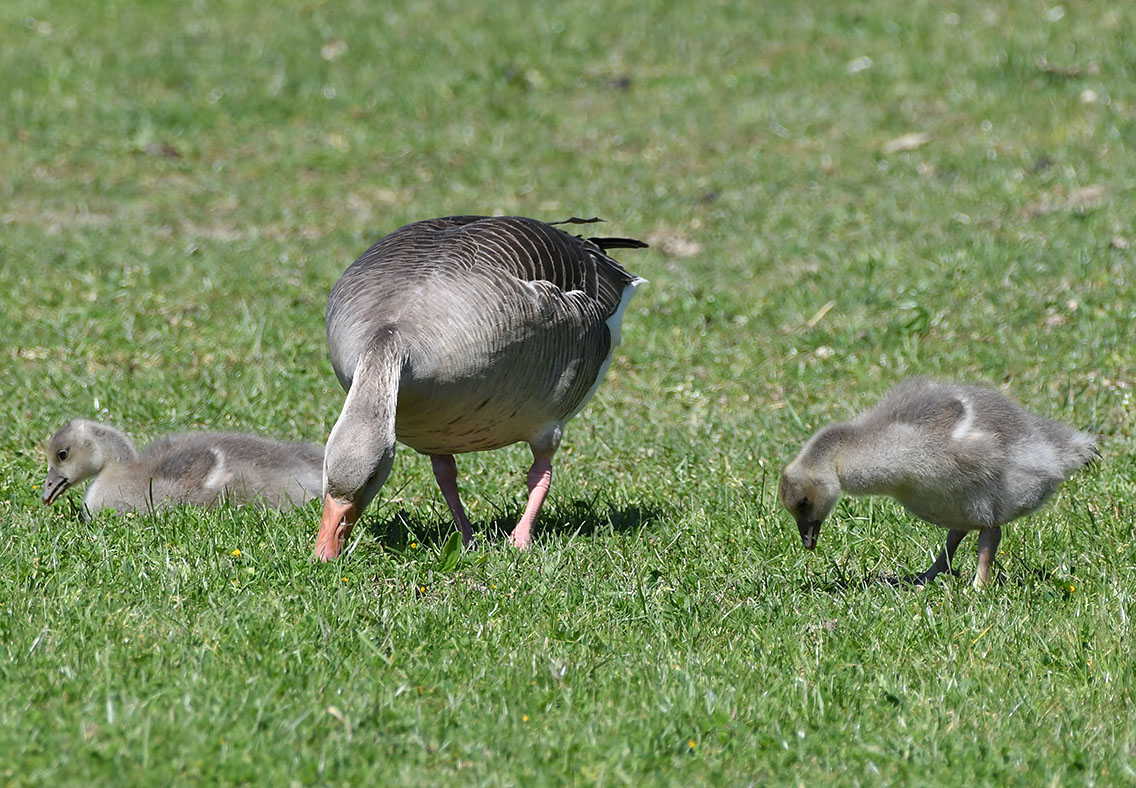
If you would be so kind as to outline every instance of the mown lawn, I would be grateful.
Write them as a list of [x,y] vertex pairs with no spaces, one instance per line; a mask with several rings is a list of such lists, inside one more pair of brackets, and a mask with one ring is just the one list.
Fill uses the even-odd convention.
[[[1136,8],[1122,3],[729,3],[611,2],[104,2],[10,0],[0,7],[0,515],[0,781],[12,785],[405,785],[1130,784],[1136,781],[1136,668],[1131,658],[1136,577],[1136,191]],[[107,419],[143,441],[174,430],[237,429],[322,442],[343,403],[323,341],[323,301],[340,272],[377,237],[411,220],[455,213],[604,216],[603,234],[645,238],[653,247],[618,256],[648,280],[625,319],[624,343],[598,396],[569,428],[533,551],[518,555],[504,539],[523,506],[526,447],[458,458],[464,493],[482,547],[459,557],[443,549],[452,526],[425,459],[404,449],[350,556],[329,566],[311,561],[318,505],[283,515],[233,509],[80,520],[78,490],[49,510],[39,504],[46,438],[69,416]],[[1104,462],[1074,478],[1041,513],[1006,528],[995,586],[972,592],[973,537],[960,552],[963,574],[918,593],[886,581],[926,568],[945,535],[883,499],[843,500],[816,553],[807,555],[775,496],[779,471],[813,429],[865,407],[907,374],[993,382],[1038,411],[1100,433]]]

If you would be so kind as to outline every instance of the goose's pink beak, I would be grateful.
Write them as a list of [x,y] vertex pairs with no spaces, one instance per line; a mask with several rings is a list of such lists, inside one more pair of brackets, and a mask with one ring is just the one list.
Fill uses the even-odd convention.
[[341,503],[328,494],[325,498],[321,524],[315,547],[315,557],[322,561],[330,561],[338,557],[341,553],[347,538],[358,516],[357,508],[353,502]]

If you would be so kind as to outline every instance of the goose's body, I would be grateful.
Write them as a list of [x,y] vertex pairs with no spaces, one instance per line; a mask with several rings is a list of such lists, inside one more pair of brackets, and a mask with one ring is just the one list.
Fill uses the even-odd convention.
[[396,440],[431,457],[440,488],[467,543],[472,533],[459,499],[453,454],[494,449],[522,441],[531,445],[535,462],[529,474],[530,501],[512,539],[520,548],[529,545],[529,531],[551,482],[551,462],[566,423],[581,410],[600,384],[619,339],[622,314],[640,280],[606,254],[605,249],[645,246],[626,239],[583,239],[536,220],[519,217],[458,216],[420,221],[388,234],[351,265],[332,289],[327,306],[327,335],[333,368],[348,397],[329,438],[325,458],[325,510],[316,549],[322,559],[337,557],[350,526],[377,493],[390,471]]
[[877,406],[850,421],[826,427],[816,433],[783,472],[780,493],[784,506],[796,518],[805,548],[814,549],[822,523],[843,491],[853,495],[887,494],[919,518],[949,530],[947,544],[933,565],[916,579],[923,585],[948,568],[959,543],[969,531],[979,531],[978,564],[974,584],[979,587],[989,580],[990,565],[1001,538],[1001,526],[1039,508],[1072,473],[1099,456],[1093,436],[1025,410],[993,389],[912,379],[897,385]]
[[84,497],[84,512],[89,515],[107,507],[120,512],[133,510],[152,511],[178,504],[213,506],[221,501],[285,509],[318,496],[322,481],[322,449],[315,444],[282,442],[258,436],[235,433],[201,433],[166,436],[153,441],[140,454],[125,434],[105,424],[75,418],[63,426],[50,440],[48,448],[49,471],[44,484],[43,503],[51,504],[69,487],[95,476]]

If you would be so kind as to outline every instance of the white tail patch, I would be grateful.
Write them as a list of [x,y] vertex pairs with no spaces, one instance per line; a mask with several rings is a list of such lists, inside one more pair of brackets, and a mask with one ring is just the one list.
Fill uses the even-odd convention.
[[[640,277],[636,277],[622,292],[620,303],[614,313],[605,321],[609,328],[612,339],[612,350],[621,343],[621,326],[624,313],[636,291],[639,286],[649,281]],[[610,353],[608,358],[610,362]],[[604,370],[606,371],[606,364]]]

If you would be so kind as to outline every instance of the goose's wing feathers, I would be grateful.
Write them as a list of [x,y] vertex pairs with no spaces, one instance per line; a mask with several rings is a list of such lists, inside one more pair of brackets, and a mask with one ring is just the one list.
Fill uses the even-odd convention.
[[[390,233],[365,252],[345,274],[343,279],[352,279],[376,267],[396,270],[410,284],[419,276],[428,276],[449,267],[478,270],[491,269],[527,282],[547,282],[564,292],[579,291],[598,302],[605,318],[614,314],[620,305],[625,287],[638,280],[605,252],[608,248],[644,248],[643,242],[620,238],[584,238],[572,235],[542,222],[522,217],[451,216],[415,222]],[[329,318],[337,308],[339,300],[335,291],[328,305]],[[345,287],[341,297],[349,297]]]
[[520,217],[453,216],[419,221],[393,231],[367,250],[347,269],[333,288],[327,302],[327,336],[334,370],[346,389],[358,360],[375,339],[398,332],[408,344],[444,349],[449,357],[476,358],[466,352],[482,342],[483,331],[498,332],[495,341],[516,342],[532,330],[549,332],[548,316],[594,328],[605,340],[588,339],[589,351],[605,359],[613,343],[618,341],[622,309],[639,280],[605,252],[605,248],[638,243],[627,239],[588,239],[577,237],[537,220]]

